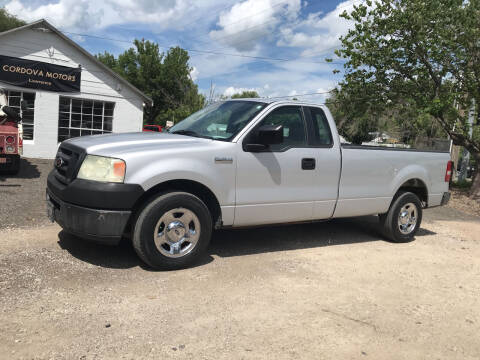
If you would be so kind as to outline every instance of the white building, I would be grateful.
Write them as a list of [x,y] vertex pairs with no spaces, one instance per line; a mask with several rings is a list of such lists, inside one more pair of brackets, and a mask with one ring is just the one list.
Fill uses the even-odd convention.
[[21,99],[27,101],[29,110],[25,111],[23,123],[24,133],[24,157],[54,158],[59,142],[71,137],[112,132],[142,131],[143,107],[152,103],[151,99],[100,62],[93,56],[46,21],[41,20],[0,34],[0,87],[7,91],[10,106],[19,107]]

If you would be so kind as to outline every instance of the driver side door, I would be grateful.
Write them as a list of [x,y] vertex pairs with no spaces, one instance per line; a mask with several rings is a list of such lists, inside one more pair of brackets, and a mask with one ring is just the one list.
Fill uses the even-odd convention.
[[[306,120],[301,106],[281,106],[275,108],[264,117],[243,139],[239,145],[237,152],[236,201],[234,226],[242,226],[310,220],[313,214],[313,204],[312,193],[315,187],[315,153],[317,149],[308,146]],[[246,151],[243,145],[249,142],[255,142],[256,130],[263,125],[283,125],[284,139],[283,143],[270,146],[262,152],[252,152]]]

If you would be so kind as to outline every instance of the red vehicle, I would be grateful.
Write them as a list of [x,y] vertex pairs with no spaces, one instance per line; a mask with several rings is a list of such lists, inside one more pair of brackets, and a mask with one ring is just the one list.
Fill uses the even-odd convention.
[[144,125],[143,130],[145,132],[162,132],[162,126],[158,125],[153,125],[154,124],[150,125]]
[[[20,168],[20,157],[23,151],[23,136],[21,121],[21,116],[13,109],[7,105],[7,101],[5,93],[0,88],[0,173],[17,174]],[[26,105],[22,102],[22,109]]]

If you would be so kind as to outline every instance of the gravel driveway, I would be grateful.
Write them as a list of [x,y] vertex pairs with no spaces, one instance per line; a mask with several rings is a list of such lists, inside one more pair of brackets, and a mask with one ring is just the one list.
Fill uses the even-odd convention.
[[2,202],[0,205],[0,228],[24,226],[41,225],[48,223],[46,216],[45,203],[45,196],[46,180],[49,172],[52,168],[53,160],[33,159],[27,159],[23,158],[21,161],[21,169],[18,175],[14,176],[9,175],[7,176],[0,174],[0,198]]
[[218,232],[205,257],[195,267],[181,271],[153,272],[141,264],[130,246],[106,247],[84,242],[65,234],[55,225],[26,229],[0,229],[0,357],[12,359],[271,359],[480,359],[480,220],[446,208],[426,210],[424,224],[415,242],[393,245],[378,236],[376,217],[370,217],[313,224]]
[[45,179],[52,161],[25,159],[24,168],[18,177],[0,179],[0,266],[0,358],[13,359],[292,359],[480,359],[480,218],[448,207],[425,210],[423,225],[415,241],[405,244],[388,243],[379,235],[377,217],[336,220],[322,223],[217,232],[206,255],[194,267],[179,271],[155,272],[141,264],[128,242],[118,247],[107,247],[86,242],[63,233],[57,225],[47,224],[44,214]]

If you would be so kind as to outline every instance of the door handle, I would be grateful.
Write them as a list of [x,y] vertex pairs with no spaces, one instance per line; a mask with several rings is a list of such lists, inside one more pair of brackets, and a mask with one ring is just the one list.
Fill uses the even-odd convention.
[[305,170],[314,170],[315,168],[316,162],[315,158],[303,158],[302,161],[302,169]]

